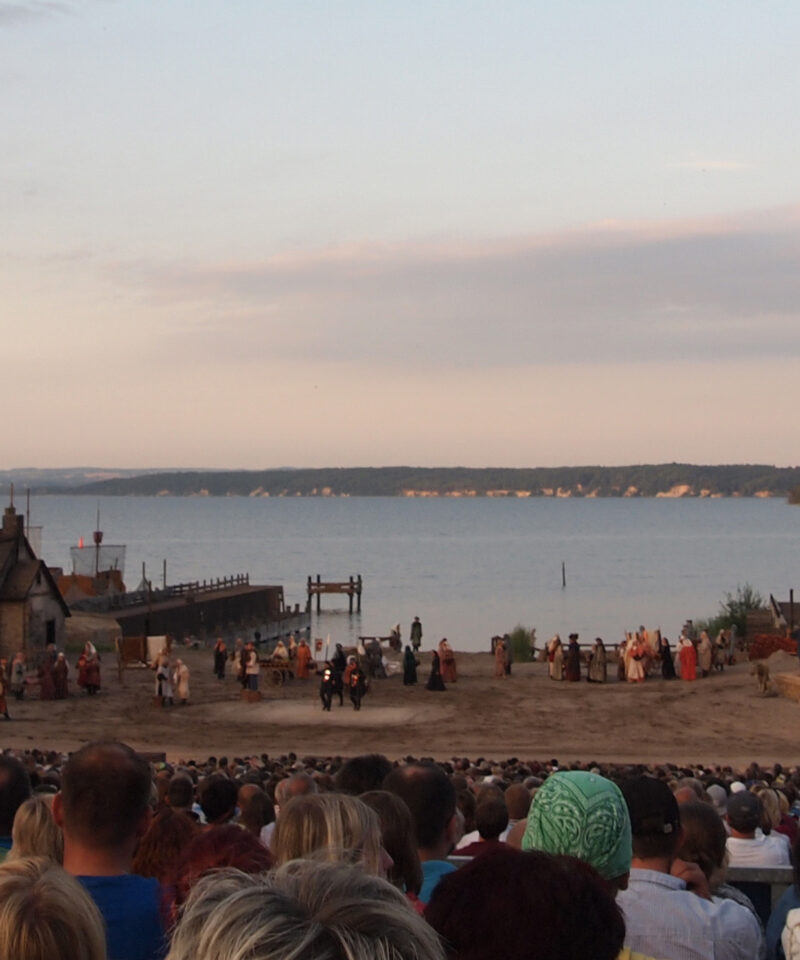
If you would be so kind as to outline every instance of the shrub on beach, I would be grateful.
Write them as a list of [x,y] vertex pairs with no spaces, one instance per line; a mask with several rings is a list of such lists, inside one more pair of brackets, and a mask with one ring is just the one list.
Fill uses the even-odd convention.
[[519,624],[509,633],[514,662],[530,662],[533,658],[532,654],[535,641],[535,628],[530,629]]
[[745,636],[747,613],[763,609],[766,605],[764,598],[751,584],[747,582],[743,585],[737,585],[735,594],[728,592],[720,603],[719,613],[715,616],[706,620],[695,621],[696,630],[706,630],[712,638],[721,630],[736,626],[737,635],[741,637]]

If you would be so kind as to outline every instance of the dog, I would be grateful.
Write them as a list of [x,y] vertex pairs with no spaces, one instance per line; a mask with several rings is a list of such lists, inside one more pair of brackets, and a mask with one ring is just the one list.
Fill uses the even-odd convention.
[[756,661],[751,664],[750,673],[755,676],[759,692],[761,696],[767,696],[771,694],[773,686],[770,676],[770,671],[768,665],[762,661]]

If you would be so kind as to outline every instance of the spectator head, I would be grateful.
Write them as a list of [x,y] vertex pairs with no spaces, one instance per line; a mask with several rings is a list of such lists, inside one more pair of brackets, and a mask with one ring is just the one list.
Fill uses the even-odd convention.
[[707,789],[707,794],[715,810],[720,817],[724,817],[726,813],[728,796],[727,792],[723,786],[719,784],[711,784]]
[[165,806],[153,819],[147,831],[140,842],[132,863],[132,871],[136,874],[148,877],[156,877],[162,885],[172,884],[175,878],[175,868],[184,851],[200,829],[196,822],[184,813]]
[[761,822],[763,811],[761,799],[757,795],[746,790],[735,793],[728,799],[726,819],[732,830],[746,836],[753,836]]
[[698,865],[706,876],[711,890],[722,883],[726,858],[726,843],[727,835],[721,818],[710,804],[694,802],[681,807],[681,823],[683,838],[678,850],[678,857]]
[[4,862],[0,868],[0,956],[17,960],[106,960],[106,947],[103,920],[95,904],[79,882],[51,860],[44,857],[32,857]]
[[194,798],[194,785],[190,775],[183,773],[177,773],[170,779],[167,791],[166,800],[169,806],[176,810],[183,811],[187,811],[191,810]]
[[175,932],[168,960],[255,960],[286,957],[348,958],[354,960],[444,960],[436,933],[410,908],[403,894],[385,881],[348,865],[293,862],[267,876],[249,877],[231,872],[200,883],[191,896]]
[[508,816],[510,821],[514,822],[525,819],[528,815],[532,800],[530,792],[522,783],[512,783],[506,790],[504,794],[504,799],[508,812]]
[[388,872],[388,880],[399,888],[411,893],[418,894],[423,882],[422,868],[414,839],[414,827],[411,815],[405,802],[398,796],[388,791],[376,790],[361,795],[360,799],[377,814],[380,824],[383,847],[393,862]]
[[398,795],[406,802],[414,822],[417,844],[423,859],[430,859],[431,855],[446,856],[452,851],[459,824],[456,815],[456,795],[454,787],[444,772],[436,764],[416,763],[393,769],[384,782],[384,788]]
[[674,796],[666,782],[647,775],[641,775],[627,780],[622,786],[622,792],[629,811],[632,835],[633,857],[643,860],[667,858],[673,860],[680,838],[680,809]]
[[240,815],[239,822],[241,826],[258,837],[263,827],[275,821],[275,811],[273,803],[262,789],[249,784],[241,788],[239,800]]
[[297,773],[279,781],[275,788],[275,805],[280,808],[293,797],[314,794],[318,792],[317,784],[311,775],[307,773]]
[[272,846],[277,865],[296,859],[309,858],[338,862],[361,863],[369,873],[383,874],[387,866],[383,855],[378,815],[357,798],[343,794],[330,793],[293,797],[282,810],[273,835]]
[[580,771],[569,771],[552,774],[537,791],[531,806],[522,843],[522,850],[539,850],[553,854],[566,854],[587,862],[607,880],[620,889],[626,888],[632,855],[631,824],[625,800],[619,788],[612,782],[596,774]]
[[486,852],[455,872],[445,875],[436,886],[425,914],[427,920],[443,939],[448,957],[454,960],[529,960],[570,960],[575,957],[591,957],[595,960],[615,960],[622,948],[625,930],[621,913],[602,878],[586,863],[571,857],[552,855],[537,851],[524,853],[504,846]]
[[337,773],[334,779],[335,789],[340,792],[358,796],[368,791],[380,790],[386,777],[393,769],[391,762],[382,754],[373,753],[354,757],[346,761]]
[[236,786],[229,778],[221,774],[213,774],[204,780],[200,787],[199,798],[200,805],[208,825],[222,825],[231,819],[235,813],[238,793]]
[[477,804],[475,797],[471,790],[466,789],[458,791],[456,800],[458,809],[461,813],[463,817],[463,833],[472,833],[476,828],[475,819],[475,815]]
[[503,800],[493,798],[477,805],[475,817],[476,825],[481,840],[488,841],[498,840],[501,833],[507,828],[509,819],[507,809]]
[[17,811],[12,830],[12,846],[7,856],[7,861],[28,857],[45,857],[59,864],[63,863],[63,836],[60,827],[55,823],[50,803],[41,796],[33,796],[21,804]]
[[225,825],[212,828],[196,835],[186,847],[177,865],[175,873],[175,906],[180,907],[185,901],[194,885],[206,874],[224,868],[231,868],[246,874],[258,874],[270,869],[273,861],[270,853],[252,834],[233,825]]
[[71,757],[62,770],[62,792],[54,797],[53,813],[65,836],[65,842],[96,850],[114,850],[129,847],[132,853],[135,842],[146,831],[150,818],[151,775],[149,765],[126,744],[112,741],[88,743]]
[[0,836],[5,837],[11,836],[12,828],[16,813],[21,804],[31,796],[31,784],[29,776],[23,764],[15,758],[0,753]]
[[770,787],[763,787],[759,789],[754,788],[753,792],[757,794],[762,803],[762,811],[761,820],[759,825],[766,836],[768,835],[781,824],[781,810],[777,792]]

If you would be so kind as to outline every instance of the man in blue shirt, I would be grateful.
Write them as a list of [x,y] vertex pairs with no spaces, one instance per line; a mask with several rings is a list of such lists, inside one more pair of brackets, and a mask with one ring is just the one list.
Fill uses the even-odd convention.
[[150,806],[151,778],[149,765],[125,744],[109,741],[88,744],[70,758],[63,771],[61,793],[54,797],[53,813],[64,834],[64,868],[79,879],[94,900],[105,921],[109,960],[159,960],[167,953],[161,911],[161,891],[157,880],[131,874],[131,862],[139,839],[146,831],[151,819]]
[[452,783],[441,768],[431,763],[417,763],[396,768],[385,779],[383,788],[400,796],[408,806],[414,822],[417,845],[423,873],[423,883],[418,899],[425,905],[442,876],[457,869],[446,859],[452,852],[459,837],[459,824],[456,806],[456,793]]

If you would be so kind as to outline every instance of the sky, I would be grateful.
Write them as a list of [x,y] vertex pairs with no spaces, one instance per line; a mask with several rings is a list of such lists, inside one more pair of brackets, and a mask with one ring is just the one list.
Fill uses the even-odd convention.
[[800,128],[798,124],[800,5],[792,2],[601,0],[460,2],[365,0],[0,0],[0,324],[4,421],[0,468],[69,466],[266,468],[284,466],[540,466],[671,462],[796,464],[800,432]]

